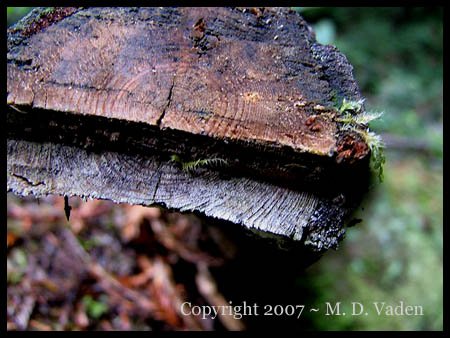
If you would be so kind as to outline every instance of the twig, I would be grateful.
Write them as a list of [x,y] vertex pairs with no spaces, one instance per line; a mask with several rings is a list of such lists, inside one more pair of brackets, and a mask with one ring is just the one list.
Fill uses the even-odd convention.
[[432,153],[432,147],[427,140],[415,137],[413,138],[386,133],[381,135],[386,145],[386,149],[391,149],[408,151],[428,153]]
[[165,314],[165,319],[173,325],[176,324],[175,313],[177,318],[181,318],[188,330],[204,330],[205,328],[201,322],[197,322],[196,318],[191,315],[183,315],[181,311],[181,306],[184,301],[181,297],[173,279],[171,269],[164,261],[161,257],[156,257],[153,261],[153,267],[155,274],[154,282],[149,286],[154,289],[154,293],[161,307]]
[[14,321],[17,326],[18,330],[24,330],[27,328],[30,318],[32,312],[34,308],[36,302],[36,298],[31,294],[30,290],[31,286],[30,285],[29,280],[25,280],[22,285],[25,292],[24,296],[23,301],[18,308],[16,312],[14,317]]
[[[201,264],[197,264],[197,271],[196,280],[197,286],[199,291],[206,300],[212,305],[218,308],[230,307],[230,304],[226,300],[222,294],[218,291],[216,283],[209,270],[205,264],[199,263]],[[235,318],[231,315],[228,315],[219,311],[218,316],[221,322],[228,330],[235,331],[241,331],[245,329],[245,326],[241,320]]]
[[181,257],[187,261],[196,264],[199,262],[204,262],[209,265],[214,266],[218,266],[223,264],[223,259],[219,258],[213,257],[195,248],[188,247],[174,236],[161,221],[155,219],[150,222],[151,227],[157,238],[166,248],[175,252]]

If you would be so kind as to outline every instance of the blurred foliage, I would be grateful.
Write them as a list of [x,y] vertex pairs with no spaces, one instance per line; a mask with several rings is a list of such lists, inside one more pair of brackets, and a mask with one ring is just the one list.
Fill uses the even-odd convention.
[[347,57],[354,68],[354,74],[365,97],[367,110],[385,112],[382,118],[370,124],[374,130],[385,135],[403,138],[406,144],[421,141],[429,150],[425,153],[408,151],[394,147],[386,149],[385,182],[374,187],[363,208],[355,216],[364,220],[360,225],[347,231],[347,236],[338,252],[328,252],[323,259],[309,270],[306,278],[299,279],[299,284],[313,286],[311,304],[341,301],[343,306],[353,301],[370,305],[377,300],[396,305],[402,300],[408,305],[421,305],[425,311],[423,316],[404,317],[394,316],[310,316],[317,330],[443,330],[443,171],[442,167],[443,141],[443,9],[438,7],[420,8],[335,8],[313,7],[308,8],[296,8],[314,28],[319,42],[337,46]]
[[331,330],[351,329],[368,330],[441,330],[443,323],[443,242],[443,217],[442,213],[443,197],[442,169],[432,171],[428,165],[419,159],[410,159],[398,161],[388,157],[385,172],[385,180],[357,216],[364,219],[363,223],[354,228],[348,229],[347,236],[338,252],[328,252],[323,259],[309,270],[306,278],[298,283],[312,283],[316,291],[310,300],[311,304],[323,304],[327,302],[341,302],[348,305],[353,301],[363,303],[369,310],[372,303],[376,301],[396,305],[401,301],[409,305],[419,305],[423,307],[424,316],[405,317],[393,316],[334,316],[325,321],[320,317],[312,317],[318,329]]
[[[354,73],[370,111],[385,111],[381,121],[375,121],[371,127],[378,132],[403,137],[407,140],[422,140],[429,149],[426,154],[387,147],[386,155],[385,182],[375,187],[357,216],[365,221],[354,228],[349,229],[339,251],[328,253],[297,280],[298,284],[311,290],[310,305],[322,305],[326,302],[341,302],[345,304],[355,301],[371,305],[375,300],[394,305],[403,300],[407,305],[421,305],[425,311],[423,316],[404,317],[394,316],[325,316],[310,315],[314,330],[443,330],[443,171],[442,167],[443,141],[443,9],[439,7],[381,8],[363,8],[295,7],[314,28],[319,42],[337,46],[347,57],[354,68]],[[27,263],[26,254],[17,249],[7,267],[15,266],[16,275],[7,274],[13,284],[18,282]],[[103,301],[86,298],[84,303],[92,317],[100,317],[104,311]],[[8,26],[29,11],[32,7],[9,7],[7,11]]]
[[31,11],[34,7],[7,7],[7,26],[9,27]]
[[101,297],[105,295],[102,295],[99,300],[94,300],[91,295],[86,295],[82,297],[82,302],[85,307],[86,307],[87,313],[90,317],[94,319],[98,319],[104,314],[108,311],[109,308],[106,301],[106,297]]
[[27,267],[27,256],[24,250],[20,248],[15,248],[10,254],[11,259],[7,261],[7,282],[11,284],[18,284],[22,279]]

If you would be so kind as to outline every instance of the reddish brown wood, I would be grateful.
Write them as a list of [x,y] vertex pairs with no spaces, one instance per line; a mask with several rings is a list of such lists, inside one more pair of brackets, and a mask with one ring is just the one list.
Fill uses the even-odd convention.
[[[29,37],[26,46],[10,48],[8,56],[8,103],[76,114],[92,115],[138,122],[222,139],[247,141],[268,146],[286,146],[295,150],[327,156],[336,149],[336,126],[330,110],[322,108],[331,104],[336,95],[358,95],[348,64],[335,65],[334,76],[345,76],[352,82],[345,88],[336,87],[328,78],[327,65],[315,51],[313,36],[299,15],[285,10],[266,9],[261,16],[229,8],[129,9],[98,9],[94,8],[75,12],[63,19],[31,35],[28,28],[21,32]],[[314,126],[308,125],[309,116],[317,117]],[[339,74],[339,68],[347,67],[347,73]]]

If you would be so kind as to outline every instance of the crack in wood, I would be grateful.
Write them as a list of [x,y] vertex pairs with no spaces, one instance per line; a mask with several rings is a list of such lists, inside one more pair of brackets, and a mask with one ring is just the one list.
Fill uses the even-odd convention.
[[26,177],[15,173],[11,173],[11,175],[27,183],[28,185],[33,186],[45,185],[45,182],[41,181],[40,181],[36,183],[30,180]]
[[176,75],[174,75],[171,86],[169,90],[168,99],[167,97],[167,102],[160,116],[156,122],[157,127],[160,128],[162,121],[172,101],[173,89],[175,85],[175,81]]
[[158,171],[158,177],[155,185],[154,192],[152,197],[152,201],[155,202],[155,200],[158,189],[161,179],[163,173],[161,172],[160,171],[161,163],[158,163],[158,165],[156,171],[157,173]]

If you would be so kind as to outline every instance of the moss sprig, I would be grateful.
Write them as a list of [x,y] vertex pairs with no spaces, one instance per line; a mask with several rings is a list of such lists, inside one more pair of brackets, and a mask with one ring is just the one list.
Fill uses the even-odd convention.
[[228,161],[224,159],[220,158],[215,158],[199,159],[191,161],[183,161],[178,155],[174,154],[171,157],[170,162],[178,163],[183,171],[191,173],[200,168],[207,167],[211,167],[224,166],[228,165]]
[[374,120],[378,119],[384,114],[381,112],[366,112],[363,107],[364,100],[354,101],[349,101],[344,98],[341,105],[338,109],[338,114],[334,120],[341,123],[339,127],[340,131],[350,130],[359,134],[368,146],[371,152],[370,167],[377,175],[381,183],[383,179],[383,166],[385,163],[384,149],[385,145],[380,135],[377,134],[369,129],[369,123]]

